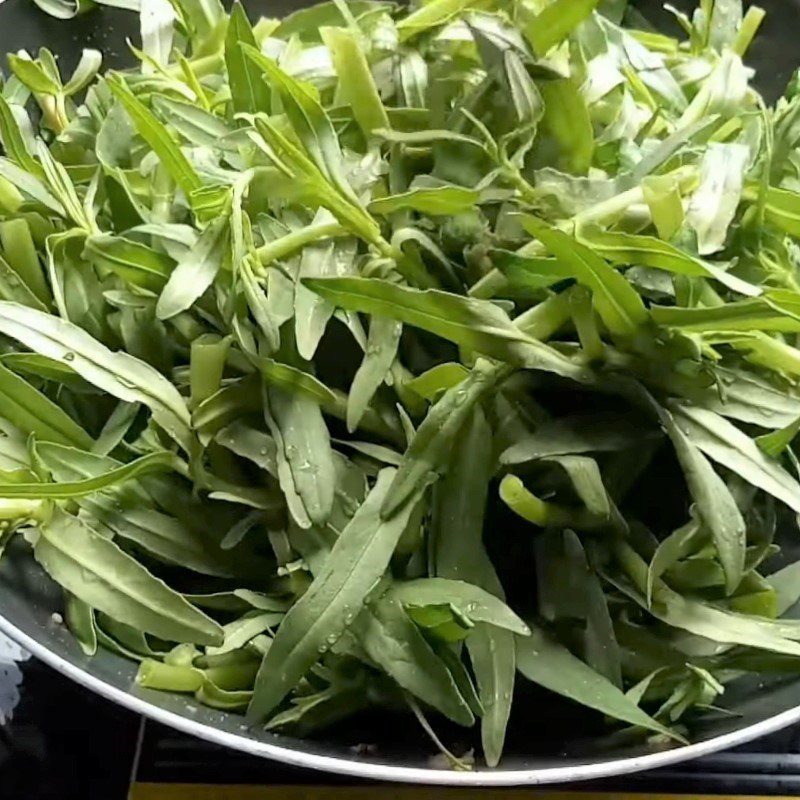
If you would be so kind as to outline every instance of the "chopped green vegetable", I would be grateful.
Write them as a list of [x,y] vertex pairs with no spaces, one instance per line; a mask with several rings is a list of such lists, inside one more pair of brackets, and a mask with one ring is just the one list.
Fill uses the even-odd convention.
[[[769,574],[784,531],[796,537],[800,490],[795,444],[800,433],[800,99],[796,80],[773,111],[762,100],[743,61],[765,14],[736,0],[702,0],[694,18],[678,16],[689,40],[620,25],[633,11],[617,0],[412,0],[410,7],[373,0],[335,0],[276,19],[257,18],[236,1],[228,15],[219,0],[143,3],[141,44],[132,67],[101,75],[101,54],[86,49],[72,75],[62,77],[51,51],[11,53],[0,106],[0,552],[21,529],[42,569],[63,588],[65,620],[87,656],[101,647],[140,662],[139,685],[183,694],[271,729],[306,735],[373,707],[408,707],[452,764],[465,769],[434,732],[437,714],[464,728],[491,767],[500,764],[513,706],[527,703],[520,682],[538,683],[557,712],[566,702],[641,734],[691,739],[729,680],[800,656],[800,625],[781,616],[800,598],[798,563]],[[64,20],[90,9],[94,0],[34,0],[45,11]],[[134,0],[96,0],[127,8]]]

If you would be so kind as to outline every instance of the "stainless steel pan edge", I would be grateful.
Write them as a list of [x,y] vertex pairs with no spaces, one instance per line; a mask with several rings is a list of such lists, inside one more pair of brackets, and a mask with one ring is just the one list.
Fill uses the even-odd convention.
[[512,770],[501,769],[467,772],[402,766],[329,756],[282,746],[279,737],[272,743],[233,733],[200,723],[186,715],[160,707],[153,702],[104,681],[67,659],[59,656],[0,616],[0,630],[49,666],[88,689],[136,713],[193,736],[227,747],[294,766],[371,780],[435,785],[487,787],[539,785],[593,780],[663,767],[740,745],[775,732],[800,721],[800,705],[763,721],[712,739],[666,751],[597,763]]

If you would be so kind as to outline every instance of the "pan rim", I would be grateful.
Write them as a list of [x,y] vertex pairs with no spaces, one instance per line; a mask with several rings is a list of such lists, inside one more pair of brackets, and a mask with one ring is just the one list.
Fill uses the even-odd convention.
[[414,784],[469,787],[498,787],[529,786],[595,780],[669,766],[733,747],[776,732],[800,720],[800,705],[748,726],[699,742],[667,750],[593,763],[571,764],[567,766],[504,770],[500,768],[465,772],[369,762],[308,752],[255,739],[223,730],[159,706],[96,677],[68,659],[58,655],[0,614],[0,631],[47,665],[80,685],[129,710],[182,732],[222,746],[292,766],[369,780]]

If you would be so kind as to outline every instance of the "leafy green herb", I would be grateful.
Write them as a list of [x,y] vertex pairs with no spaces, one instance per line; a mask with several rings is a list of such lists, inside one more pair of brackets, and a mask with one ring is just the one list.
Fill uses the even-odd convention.
[[[573,0],[413,0],[409,7],[375,0],[334,0],[275,19],[250,19],[237,1],[228,14],[219,0],[101,0],[140,11],[142,38],[130,67],[101,75],[102,54],[86,49],[70,76],[47,48],[10,55],[0,110],[0,550],[21,531],[43,569],[63,588],[65,621],[87,655],[101,647],[140,662],[139,685],[194,695],[196,701],[293,735],[314,734],[366,709],[408,707],[451,764],[466,769],[434,731],[437,714],[479,734],[485,763],[500,764],[513,705],[527,703],[515,681],[530,680],[549,691],[547,714],[571,702],[642,733],[691,738],[727,682],[800,655],[800,625],[784,615],[800,598],[797,563],[770,575],[770,559],[793,534],[800,498],[795,443],[800,431],[800,98],[795,81],[771,111],[742,61],[765,14],[736,0],[702,0],[694,17],[679,15],[686,42],[650,29],[624,1]],[[93,8],[93,0],[34,0],[46,12],[66,20]]]

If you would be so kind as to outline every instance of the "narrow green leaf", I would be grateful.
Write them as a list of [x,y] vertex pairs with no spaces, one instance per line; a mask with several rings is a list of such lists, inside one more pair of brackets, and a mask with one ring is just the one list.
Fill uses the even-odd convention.
[[10,68],[20,81],[33,92],[41,94],[56,95],[60,93],[61,87],[47,74],[43,68],[28,57],[21,57],[20,55],[8,54],[7,58]]
[[596,414],[582,416],[564,417],[543,423],[530,435],[514,444],[501,455],[501,462],[505,464],[517,464],[557,456],[574,455],[595,452],[614,452],[640,446],[644,441],[658,438],[659,434],[627,415],[611,414]]
[[535,15],[527,11],[526,5],[519,7],[524,11],[522,19],[523,23],[523,32],[538,56],[544,56],[550,49],[559,44],[570,35],[579,24],[589,17],[598,4],[599,0],[555,0]]
[[453,17],[478,4],[479,0],[431,0],[398,22],[398,32],[400,36],[400,40],[404,42],[422,33],[445,24]]
[[348,203],[360,209],[360,203],[345,175],[342,151],[333,125],[328,115],[309,88],[297,81],[280,68],[277,63],[251,46],[241,45],[246,55],[268,77],[270,84],[279,92],[286,113],[296,133],[315,165]]
[[570,78],[541,81],[538,86],[546,107],[541,122],[541,130],[547,134],[556,142],[559,153],[558,166],[568,172],[578,175],[585,175],[590,167],[595,145],[594,131],[588,109],[575,81]]
[[102,272],[107,271],[118,275],[131,284],[155,292],[163,289],[175,266],[173,260],[168,256],[139,243],[109,234],[103,234],[90,237],[86,240],[83,255]]
[[86,449],[92,448],[93,439],[63,410],[22,378],[4,366],[0,364],[0,415],[25,433],[35,435],[38,440],[70,445]]
[[800,431],[800,416],[788,425],[780,429],[764,435],[757,437],[755,441],[759,448],[768,456],[775,458],[779,457],[792,443]]
[[710,531],[726,576],[726,586],[728,593],[732,593],[740,583],[743,575],[746,547],[746,525],[730,491],[695,444],[683,431],[668,411],[662,409],[660,417],[671,440],[684,473],[690,494],[696,505],[698,515],[705,528]]
[[169,640],[191,642],[196,644],[215,645],[222,643],[223,634],[220,626],[151,574],[110,540],[96,533],[76,518],[57,510],[50,522],[41,526],[34,550],[35,557],[52,578],[85,603],[115,618],[121,618],[141,630]]
[[257,43],[251,26],[243,6],[239,2],[235,2],[232,7],[225,40],[225,60],[234,111],[248,113],[269,112],[271,107],[269,88],[263,79],[261,70],[243,53],[240,42],[255,47]]
[[256,680],[254,697],[248,710],[251,719],[260,720],[266,719],[327,649],[334,645],[361,609],[368,593],[385,571],[395,547],[407,524],[415,503],[408,503],[405,509],[388,520],[381,520],[380,510],[393,478],[394,470],[386,469],[379,474],[377,483],[345,529],[341,533],[323,566],[311,585],[287,614],[262,664]]
[[756,297],[763,293],[762,289],[729,273],[723,268],[692,256],[674,246],[653,237],[606,231],[597,228],[585,229],[579,230],[578,239],[594,250],[604,258],[615,264],[645,266],[668,271],[677,274],[713,278],[732,290],[751,297]]
[[503,311],[492,303],[459,296],[436,290],[419,291],[376,279],[354,278],[326,278],[304,280],[305,285],[340,307],[350,310],[385,316],[426,330],[481,353],[525,367],[543,370],[580,380],[586,372],[552,349],[527,336],[514,326]]
[[440,578],[426,578],[415,580],[394,582],[387,591],[386,598],[400,602],[406,607],[419,607],[451,604],[468,619],[506,629],[518,635],[526,636],[529,632],[528,626],[498,598],[479,587],[463,581]]
[[34,176],[39,178],[43,177],[42,169],[28,149],[19,127],[17,120],[7,100],[0,95],[0,135],[5,153],[19,167]]
[[369,206],[369,211],[374,214],[386,216],[404,209],[409,209],[434,216],[450,216],[468,211],[476,205],[481,195],[477,191],[457,186],[439,186],[432,188],[417,188],[401,194],[384,197],[372,201]]
[[618,688],[579,659],[537,627],[531,626],[532,633],[530,637],[518,637],[516,644],[516,667],[523,676],[549,690],[625,723],[657,732],[680,741],[681,737],[659,723],[644,712]]
[[9,498],[37,498],[70,499],[84,497],[133,479],[156,472],[173,470],[176,458],[170,453],[162,452],[148,454],[99,476],[78,481],[51,483],[10,483],[0,484],[0,497]]
[[456,723],[465,726],[474,725],[474,717],[445,663],[439,657],[398,601],[384,597],[372,604],[359,615],[352,628],[368,657],[379,666],[400,686]]
[[677,423],[694,445],[715,461],[730,469],[750,483],[785,503],[796,512],[800,513],[800,484],[776,461],[759,449],[755,441],[722,417],[706,410],[684,405],[672,404],[672,409]]
[[156,314],[159,319],[169,319],[191,307],[203,294],[213,282],[222,265],[228,243],[229,227],[227,218],[219,217],[210,223],[200,236],[197,242],[176,265],[161,293],[156,308]]
[[65,591],[64,618],[71,633],[75,636],[85,655],[92,656],[96,654],[98,642],[93,609],[85,603],[70,593]]
[[339,79],[338,90],[343,102],[350,105],[354,116],[366,137],[370,137],[375,129],[383,129],[391,127],[368,62],[360,43],[354,32],[346,28],[329,28],[320,29],[320,34],[332,57],[334,68]]
[[649,606],[652,602],[653,590],[654,585],[668,569],[681,559],[691,554],[705,540],[706,535],[698,523],[694,520],[677,529],[661,541],[652,558],[648,568],[647,581],[647,601]]
[[270,387],[267,391],[269,414],[267,420],[278,449],[278,468],[280,476],[283,467],[291,473],[291,484],[299,497],[309,521],[322,526],[330,515],[333,505],[335,481],[334,466],[329,434],[319,406],[315,401],[304,395],[288,393],[275,387]]
[[381,509],[382,518],[388,519],[416,495],[420,487],[430,480],[431,476],[443,473],[449,462],[449,457],[454,443],[477,403],[507,374],[504,368],[496,366],[484,360],[479,360],[465,380],[460,384],[447,391],[431,410],[416,432],[405,454]]
[[396,357],[402,331],[402,324],[392,319],[388,319],[375,315],[371,320],[367,345],[364,358],[352,381],[347,404],[347,425],[349,433],[356,430],[375,393],[384,381]]
[[536,218],[528,216],[524,221],[525,227],[542,242],[549,252],[571,269],[576,279],[592,291],[595,305],[603,321],[612,332],[624,336],[631,336],[647,321],[648,315],[641,298],[630,283],[592,250]]
[[189,414],[184,400],[174,386],[151,366],[124,352],[113,352],[75,325],[42,312],[0,300],[0,332],[17,340],[37,353],[68,364],[73,370],[87,381],[121,400],[142,403],[152,411],[155,421],[183,446],[188,449],[191,438]]
[[196,172],[164,126],[155,116],[131,91],[119,76],[107,78],[107,84],[113,93],[125,108],[138,133],[158,156],[166,169],[187,196],[202,186],[201,181]]

